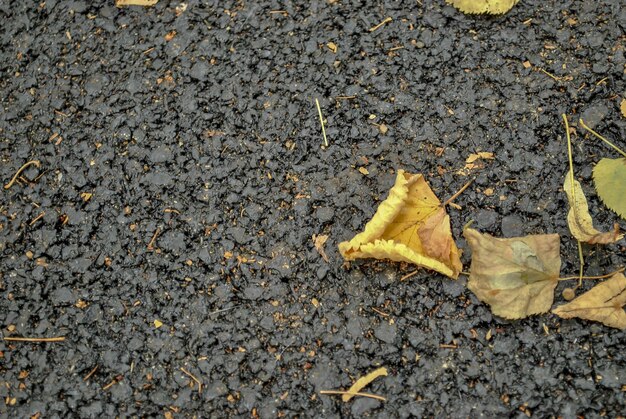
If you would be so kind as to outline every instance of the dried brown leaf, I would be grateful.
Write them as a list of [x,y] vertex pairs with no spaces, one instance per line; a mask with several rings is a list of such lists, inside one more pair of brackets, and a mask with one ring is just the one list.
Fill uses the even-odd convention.
[[622,273],[618,273],[607,280],[595,286],[590,290],[575,299],[569,303],[558,307],[552,312],[563,318],[567,319],[575,317],[600,322],[608,326],[620,329],[626,329],[626,313],[623,308],[626,303],[626,278]]
[[605,244],[615,242],[623,237],[619,232],[619,224],[615,224],[614,230],[607,232],[601,232],[593,227],[592,219],[588,209],[588,204],[580,183],[574,179],[572,184],[572,172],[566,174],[563,187],[567,195],[570,207],[567,218],[568,224],[572,235],[579,241],[586,242],[592,244]]
[[540,235],[532,235],[506,239],[496,238],[467,227],[464,234],[472,250],[472,257],[468,287],[480,300],[490,305],[494,314],[510,319],[517,319],[549,311],[553,302],[555,288],[557,284],[560,270],[560,240],[558,234]]
[[315,233],[312,237],[314,244],[315,248],[321,256],[325,262],[329,263],[329,259],[325,252],[324,247],[325,244],[329,237],[328,235],[315,235]]

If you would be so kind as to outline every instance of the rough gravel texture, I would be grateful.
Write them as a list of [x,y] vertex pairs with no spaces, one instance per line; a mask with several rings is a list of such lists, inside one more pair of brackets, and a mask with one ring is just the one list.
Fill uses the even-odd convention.
[[[391,186],[398,169],[425,174],[437,195],[445,200],[473,176],[476,182],[455,201],[463,208],[449,210],[466,269],[471,257],[460,232],[469,219],[481,231],[504,237],[553,231],[562,235],[563,277],[578,273],[577,245],[566,228],[566,198],[561,186],[568,162],[560,113],[567,113],[573,123],[580,117],[624,148],[626,124],[617,107],[624,93],[626,6],[622,1],[522,1],[507,16],[490,18],[466,16],[440,1],[186,1],[161,0],[155,7],[116,9],[111,1],[0,1],[0,180],[6,185],[23,163],[38,159],[10,189],[0,191],[0,324],[2,336],[67,337],[63,343],[0,342],[0,417],[146,417],[167,414],[176,417],[403,417],[416,416],[479,417],[617,416],[626,412],[626,333],[577,319],[564,321],[550,314],[513,322],[498,319],[466,289],[466,276],[454,281],[427,271],[401,282],[411,266],[370,260],[344,266],[336,245],[361,230]],[[598,227],[608,229],[619,218],[600,204],[592,188],[591,169],[601,156],[617,157],[609,148],[579,131],[574,137],[575,170],[589,197],[591,212]],[[386,402],[359,397],[347,403],[318,391],[346,388],[357,378],[384,364],[390,373],[364,390],[386,397]],[[587,275],[608,273],[624,263],[625,242],[607,247],[585,247]],[[464,176],[458,173],[470,152],[492,151],[496,158]],[[327,234],[327,264],[313,247],[313,234]],[[330,147],[324,147],[314,98],[320,99]],[[393,21],[369,31],[389,16]],[[202,382],[201,391],[186,371]]]

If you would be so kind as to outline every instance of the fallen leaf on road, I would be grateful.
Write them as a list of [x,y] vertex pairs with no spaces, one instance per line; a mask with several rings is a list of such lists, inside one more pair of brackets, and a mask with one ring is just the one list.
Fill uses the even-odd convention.
[[626,303],[626,278],[622,273],[618,273],[607,280],[595,286],[590,290],[575,299],[569,303],[558,307],[552,312],[563,318],[567,319],[575,317],[600,322],[608,326],[620,329],[626,329],[626,313],[623,308]]
[[549,311],[553,302],[555,288],[558,282],[561,261],[559,252],[560,240],[558,234],[534,235],[505,239],[492,237],[467,227],[463,232],[472,250],[472,257],[468,287],[480,300],[490,305],[493,313],[508,319],[518,319]]
[[579,241],[586,242],[592,244],[603,244],[612,243],[622,238],[624,236],[619,234],[619,224],[616,223],[613,231],[603,233],[594,228],[591,216],[589,213],[587,201],[580,183],[574,179],[570,170],[565,176],[564,190],[567,195],[570,207],[567,218],[568,224],[572,235]]
[[457,278],[462,268],[458,249],[452,237],[449,218],[440,202],[428,185],[421,174],[413,175],[399,169],[395,184],[390,191],[386,200],[381,203],[372,219],[367,223],[363,231],[350,240],[339,244],[340,252],[346,261],[361,258],[374,258],[413,263],[419,266],[434,270],[454,279]]
[[615,159],[603,158],[596,165],[593,170],[593,176],[595,187],[599,197],[606,206],[615,212],[622,218],[626,220],[626,158],[619,158]]

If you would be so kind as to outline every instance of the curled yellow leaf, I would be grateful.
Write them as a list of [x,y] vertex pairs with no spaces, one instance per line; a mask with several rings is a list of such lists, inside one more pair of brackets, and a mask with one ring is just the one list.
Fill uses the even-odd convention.
[[364,258],[389,259],[395,261],[412,263],[441,273],[456,280],[462,268],[458,249],[452,237],[449,218],[440,202],[421,174],[412,175],[399,169],[396,180],[386,200],[381,203],[372,219],[366,225],[364,231],[358,234],[352,240],[339,243],[339,250],[344,259],[349,260]]
[[619,232],[619,225],[615,224],[614,230],[609,232],[601,232],[593,227],[592,219],[588,209],[588,204],[580,183],[574,179],[571,171],[566,174],[564,184],[564,190],[567,195],[570,207],[567,218],[569,227],[572,234],[578,241],[585,242],[592,244],[605,244],[615,242],[623,237]]

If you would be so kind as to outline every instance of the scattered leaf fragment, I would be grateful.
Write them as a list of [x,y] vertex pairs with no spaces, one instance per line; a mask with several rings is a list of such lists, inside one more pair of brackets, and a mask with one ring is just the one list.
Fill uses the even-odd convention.
[[315,235],[315,233],[312,237],[314,244],[315,248],[321,256],[325,262],[329,263],[329,259],[325,252],[324,247],[325,244],[329,237],[328,235]]
[[389,259],[395,261],[412,263],[441,273],[456,280],[462,268],[458,249],[452,237],[449,218],[440,202],[428,185],[421,174],[412,175],[399,169],[396,180],[386,200],[381,203],[372,219],[367,223],[363,231],[350,240],[339,244],[340,253],[347,261],[364,258]]
[[484,164],[481,160],[492,160],[495,158],[493,152],[479,152],[477,153],[471,153],[466,159],[466,163],[463,169],[460,170],[456,173],[463,176],[467,176],[472,170],[480,169],[484,168]]
[[462,12],[468,14],[503,14],[509,11],[520,0],[446,0],[447,3],[450,4]]
[[365,175],[369,175],[369,171],[364,167],[359,167],[358,170],[361,174]]
[[160,320],[156,319],[155,319],[153,323],[154,323],[155,328],[157,328],[157,329],[163,326],[163,324]]
[[381,376],[387,376],[388,374],[386,367],[382,367],[377,369],[358,379],[347,391],[342,397],[343,402],[347,402],[354,397],[355,393],[359,393],[361,389],[362,389],[377,378]]
[[471,153],[466,160],[466,163],[472,163],[477,160],[480,159],[494,159],[494,154],[491,152],[480,152],[476,153]]
[[612,243],[624,237],[619,234],[619,224],[616,223],[613,231],[603,233],[594,228],[591,216],[589,213],[587,201],[580,183],[574,179],[570,170],[565,176],[564,186],[564,190],[567,195],[570,208],[567,218],[569,228],[572,234],[578,241],[585,242],[592,244],[603,244]]
[[622,99],[620,103],[620,109],[622,116],[626,118],[626,99]]
[[115,3],[116,7],[129,6],[137,5],[138,6],[151,6],[155,5],[158,1],[159,0],[116,0]]
[[165,40],[169,42],[170,41],[176,36],[177,32],[176,30],[171,30],[173,31],[168,32],[164,37]]
[[553,301],[555,288],[558,282],[561,261],[559,252],[560,242],[558,234],[531,235],[506,239],[496,238],[465,227],[464,235],[472,250],[472,257],[468,287],[480,300],[490,305],[493,313],[508,319],[518,319],[549,311]]
[[626,220],[626,158],[618,158],[616,159],[602,158],[595,166],[593,170],[593,176],[595,187],[599,197],[606,206],[615,212],[622,218]]
[[331,51],[334,53],[337,53],[338,47],[335,43],[331,41],[332,42],[328,42],[326,45],[329,49]]
[[623,308],[626,303],[626,277],[621,273],[617,273],[609,279],[595,286],[590,290],[568,303],[560,306],[552,311],[562,318],[568,319],[575,317],[600,322],[608,326],[620,329],[626,329],[626,313]]

